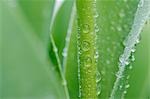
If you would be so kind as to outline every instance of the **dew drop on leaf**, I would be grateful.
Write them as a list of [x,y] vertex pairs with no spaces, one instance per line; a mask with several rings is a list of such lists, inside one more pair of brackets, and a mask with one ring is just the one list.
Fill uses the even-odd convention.
[[133,54],[136,50],[134,46],[131,50],[132,53],[133,51]]
[[117,26],[117,29],[120,33],[122,31],[122,27],[121,26]]
[[96,33],[99,32],[99,28],[97,24],[95,24],[95,31]]
[[117,78],[122,78],[123,77],[120,72],[117,72],[116,75]]
[[90,29],[89,25],[88,24],[84,24],[83,27],[83,33],[89,33]]
[[125,86],[126,89],[130,87],[130,85],[128,84],[126,85]]
[[140,43],[141,37],[142,36],[138,36],[138,38],[136,40],[136,44]]
[[94,57],[96,60],[96,62],[99,56],[99,54],[97,50]]
[[67,55],[67,48],[64,48],[63,51],[62,55],[64,56],[62,57],[66,57]]
[[120,91],[123,87],[121,84],[119,87]]
[[99,15],[97,11],[96,10],[94,17],[97,18],[99,17]]
[[126,78],[127,79],[131,78],[130,77],[129,74]]
[[133,68],[131,64],[129,67],[129,69],[132,69]]
[[100,95],[101,91],[98,91],[97,94],[97,96]]
[[67,83],[65,79],[63,82],[62,80],[62,85],[65,86],[67,85]]
[[131,61],[135,61],[135,58],[133,54],[131,57]]
[[99,71],[97,69],[96,76],[96,81],[97,83],[100,82],[101,78]]
[[127,93],[126,89],[123,93],[126,94]]
[[100,83],[101,79],[101,76],[98,70],[97,70],[96,74],[96,78],[97,88],[97,96],[100,95],[101,91],[101,87]]
[[125,65],[129,65],[130,63],[128,59],[126,62],[125,60]]
[[90,48],[90,43],[87,41],[83,41],[81,47],[82,50],[84,51],[88,51]]
[[53,47],[54,52],[58,52],[58,50],[56,46]]
[[91,70],[89,68],[88,73],[91,73]]
[[82,62],[84,62],[84,66],[89,67],[91,66],[92,61],[91,57],[86,57],[84,61]]
[[140,0],[138,6],[139,7],[143,7],[144,3],[144,0]]

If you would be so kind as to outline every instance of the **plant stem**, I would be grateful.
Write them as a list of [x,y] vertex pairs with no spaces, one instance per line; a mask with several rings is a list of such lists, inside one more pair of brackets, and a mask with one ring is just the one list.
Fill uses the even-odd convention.
[[80,87],[81,99],[95,99],[97,98],[96,73],[96,60],[95,56],[96,50],[96,43],[95,39],[96,35],[95,30],[95,25],[94,10],[94,6],[95,0],[76,0],[77,11],[78,19],[78,54],[79,64],[78,62],[79,68],[79,79]]

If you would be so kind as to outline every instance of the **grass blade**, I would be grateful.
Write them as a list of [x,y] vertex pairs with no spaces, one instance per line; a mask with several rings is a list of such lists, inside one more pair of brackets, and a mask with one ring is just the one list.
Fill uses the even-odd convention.
[[[125,71],[127,64],[128,66],[130,61],[129,58],[131,55],[131,53],[136,52],[133,50],[135,50],[134,48],[137,43],[139,43],[139,37],[142,30],[144,26],[150,15],[150,1],[146,0],[141,0],[139,3],[137,11],[135,15],[134,21],[132,27],[132,28],[127,38],[127,40],[125,40],[124,45],[125,43],[125,48],[123,54],[120,56],[119,61],[120,61],[118,74],[116,80],[114,84],[114,87],[112,91],[110,99],[121,98],[123,98],[126,91],[121,92],[121,90],[118,94],[118,89],[120,85],[125,85],[121,83],[125,83],[125,81],[120,81],[125,79],[121,77],[125,76],[123,74]],[[142,1],[142,5],[141,3]]]

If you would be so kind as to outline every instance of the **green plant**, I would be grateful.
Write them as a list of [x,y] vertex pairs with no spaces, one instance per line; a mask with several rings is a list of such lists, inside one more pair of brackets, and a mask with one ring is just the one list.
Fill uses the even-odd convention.
[[[150,92],[150,84],[149,53],[149,41],[150,33],[149,35],[150,25],[149,21],[150,11],[150,1],[148,0],[93,0],[65,0],[61,2],[56,0],[5,0],[0,0],[0,38],[0,81],[0,99],[73,99],[77,99],[81,98],[86,99],[90,98],[95,99],[123,99],[121,98],[130,99],[148,99]],[[140,44],[136,44],[139,42],[140,40]]]
[[77,0],[76,2],[77,6],[78,22],[78,56],[79,64],[78,62],[79,74],[79,83],[80,89],[79,89],[81,94],[81,98],[85,99],[89,98],[93,98],[95,99],[97,96],[97,90],[96,85],[97,87],[96,80],[96,70],[97,68],[96,63],[97,59],[95,58],[96,54],[96,39],[95,41],[96,35],[95,30],[95,26],[94,26],[96,21],[94,19],[94,13],[93,15],[94,9],[94,4],[96,4],[95,1],[89,0],[85,2],[85,0]]

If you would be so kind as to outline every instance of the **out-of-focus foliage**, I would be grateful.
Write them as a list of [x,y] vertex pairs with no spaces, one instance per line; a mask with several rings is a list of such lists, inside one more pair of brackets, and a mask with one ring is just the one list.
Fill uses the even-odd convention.
[[5,1],[0,1],[0,6],[1,12],[0,16],[1,20],[0,19],[1,28],[0,32],[1,36],[1,43],[0,47],[1,51],[0,58],[1,56],[0,67],[0,98],[3,99],[48,99],[46,98],[53,99],[65,99],[66,97],[63,85],[60,76],[55,70],[52,65],[50,60],[49,59],[47,46],[49,38],[49,30],[50,18],[54,1],[50,0],[41,1],[37,1],[33,0],[31,1],[3,0]]

